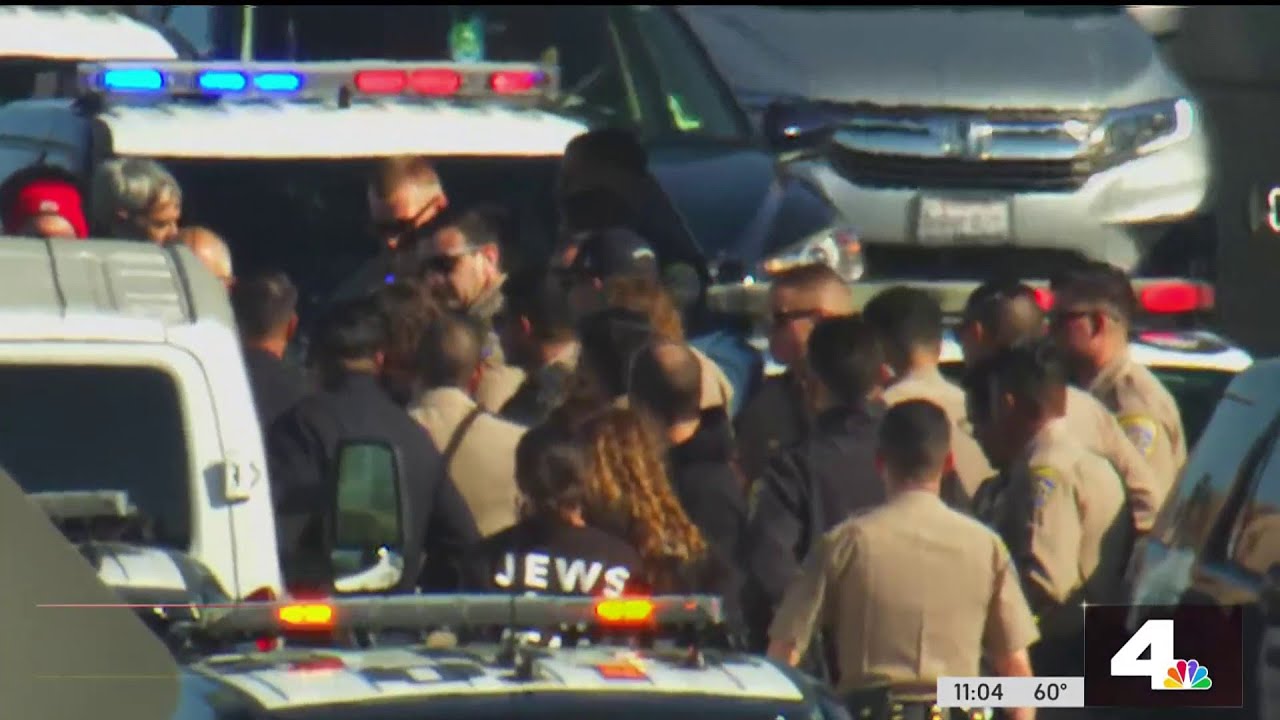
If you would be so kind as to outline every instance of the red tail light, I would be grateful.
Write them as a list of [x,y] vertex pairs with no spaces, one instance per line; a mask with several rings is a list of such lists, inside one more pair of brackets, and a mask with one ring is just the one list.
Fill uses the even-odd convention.
[[403,92],[408,85],[408,77],[405,72],[397,70],[370,70],[356,73],[354,80],[357,90],[362,93],[373,94],[398,94]]
[[[269,587],[262,587],[250,593],[245,598],[245,602],[275,602],[277,598],[275,591]],[[264,636],[256,639],[255,644],[259,652],[271,652],[280,648],[280,639],[269,636]]]
[[502,71],[494,73],[490,76],[490,86],[494,92],[502,94],[512,94],[528,92],[539,86],[543,82],[544,76],[538,72]]
[[1051,309],[1053,305],[1053,296],[1050,290],[1043,288],[1034,288],[1034,294],[1036,303],[1042,310],[1047,311]]
[[421,70],[413,72],[409,78],[409,87],[416,93],[423,95],[439,96],[452,95],[458,92],[462,85],[462,75],[456,71],[442,69],[440,70]]
[[1209,284],[1181,281],[1170,281],[1146,285],[1139,291],[1139,304],[1144,312],[1152,314],[1167,314],[1188,313],[1212,309],[1215,303],[1214,290]]

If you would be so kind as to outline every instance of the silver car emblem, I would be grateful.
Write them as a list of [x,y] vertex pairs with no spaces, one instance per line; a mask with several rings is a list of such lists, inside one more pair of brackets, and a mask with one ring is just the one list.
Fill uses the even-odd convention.
[[960,119],[946,126],[945,153],[951,157],[971,159],[983,159],[989,156],[994,132],[994,128],[990,123],[976,119]]

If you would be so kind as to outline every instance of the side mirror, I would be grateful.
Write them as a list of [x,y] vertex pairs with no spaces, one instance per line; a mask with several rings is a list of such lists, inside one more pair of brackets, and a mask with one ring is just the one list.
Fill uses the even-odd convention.
[[803,100],[775,100],[765,108],[762,119],[763,132],[770,145],[778,150],[797,150],[815,146],[826,140],[833,128],[833,122],[828,112],[814,104]]
[[394,588],[403,578],[407,522],[405,516],[404,485],[397,453],[393,447],[381,441],[345,442],[338,450],[330,552],[335,590],[341,593],[379,592]]

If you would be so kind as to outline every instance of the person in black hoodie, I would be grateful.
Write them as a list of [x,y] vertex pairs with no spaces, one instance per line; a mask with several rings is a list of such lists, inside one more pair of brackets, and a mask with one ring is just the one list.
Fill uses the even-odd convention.
[[691,520],[697,525],[713,548],[729,559],[736,557],[746,524],[746,506],[745,489],[732,463],[732,433],[724,406],[700,410],[702,374],[697,358],[687,346],[671,342],[659,342],[640,350],[632,364],[630,398],[633,407],[648,411],[659,424],[669,443],[667,465],[672,487]]
[[383,440],[395,449],[411,497],[405,498],[411,537],[403,557],[407,568],[424,568],[423,575],[407,571],[395,591],[411,592],[420,584],[430,591],[457,587],[456,563],[462,550],[480,537],[473,516],[445,469],[442,455],[425,430],[394,402],[381,385],[379,376],[387,340],[386,325],[374,298],[339,303],[326,314],[311,350],[320,379],[320,391],[301,400],[277,419],[267,432],[266,444],[285,584],[298,589],[326,591],[332,588],[332,569],[328,560],[327,520],[335,479],[339,448],[347,441]]
[[240,335],[245,363],[261,428],[265,434],[274,421],[308,393],[308,385],[303,373],[285,360],[286,351],[298,327],[297,303],[298,290],[283,272],[248,277],[231,287],[230,298]]
[[748,580],[744,602],[755,644],[763,644],[769,619],[806,554],[820,536],[855,512],[884,502],[887,492],[879,476],[875,458],[878,426],[885,408],[880,396],[887,378],[884,353],[874,330],[859,317],[826,318],[817,324],[808,340],[808,362],[812,377],[813,406],[819,410],[810,436],[794,448],[774,457],[750,489],[746,557]]
[[522,494],[522,521],[472,546],[462,564],[462,589],[469,591],[489,592],[619,596],[626,592],[633,578],[640,576],[642,562],[636,551],[622,539],[587,524],[584,518],[588,465],[583,449],[560,425],[548,424],[535,428],[523,436],[516,450],[516,482]]

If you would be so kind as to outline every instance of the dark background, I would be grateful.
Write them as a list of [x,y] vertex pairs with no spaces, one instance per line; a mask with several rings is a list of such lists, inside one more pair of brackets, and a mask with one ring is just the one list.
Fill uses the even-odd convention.
[[[1085,610],[1085,702],[1087,706],[1139,708],[1174,707],[1237,707],[1243,705],[1243,666],[1242,661],[1243,617],[1240,608],[1196,607],[1144,607],[1141,611],[1142,620],[1131,625],[1127,621],[1131,608],[1127,606],[1088,606]],[[1194,691],[1153,691],[1147,677],[1111,677],[1109,661],[1146,619],[1174,618],[1174,657],[1183,660],[1195,659],[1207,669],[1213,684],[1209,689]],[[1141,656],[1149,657],[1149,650]]]

